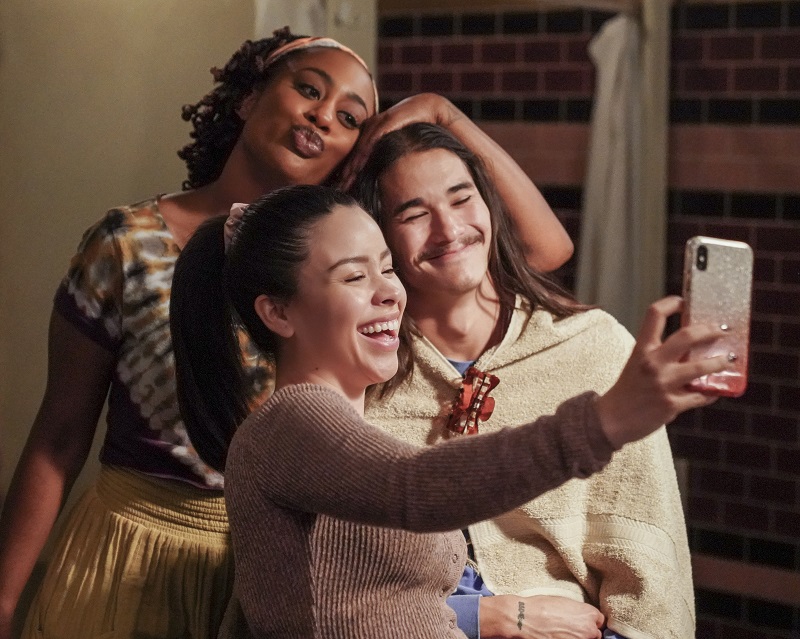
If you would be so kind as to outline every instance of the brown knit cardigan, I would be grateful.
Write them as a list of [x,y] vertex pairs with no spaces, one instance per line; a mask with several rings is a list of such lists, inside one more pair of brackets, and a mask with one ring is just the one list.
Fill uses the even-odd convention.
[[509,510],[573,477],[585,477],[606,465],[613,451],[599,426],[591,392],[562,403],[555,415],[539,418],[534,424],[485,435],[460,438],[436,447],[420,448],[403,443],[365,422],[342,396],[325,387],[305,384],[282,388],[244,422],[233,439],[227,459],[225,492],[235,559],[236,589],[251,637],[319,639],[452,639],[465,636],[456,627],[454,613],[444,601],[455,588],[465,563],[465,547],[460,528]]

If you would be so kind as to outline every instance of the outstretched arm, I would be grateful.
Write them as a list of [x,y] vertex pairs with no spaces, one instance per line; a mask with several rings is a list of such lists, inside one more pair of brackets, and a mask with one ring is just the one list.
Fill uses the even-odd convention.
[[58,314],[53,312],[50,325],[48,376],[45,394],[14,476],[0,521],[0,639],[10,639],[14,612],[21,594],[54,524],[63,503],[88,454],[108,389],[114,359],[112,354],[88,339]]
[[500,196],[519,231],[526,250],[528,262],[535,269],[544,272],[552,271],[564,264],[572,255],[574,246],[566,231],[529,177],[505,150],[448,100],[436,94],[424,93],[413,96],[374,116],[367,121],[358,142],[343,172],[343,188],[349,188],[364,165],[376,141],[385,134],[416,122],[428,122],[445,127],[465,145],[482,158]]
[[[231,445],[226,468],[226,495],[228,506],[245,510],[267,497],[280,506],[371,525],[389,526],[419,532],[449,531],[509,511],[573,477],[586,476],[601,469],[609,461],[613,450],[651,434],[684,410],[709,404],[715,399],[685,388],[692,379],[727,368],[723,357],[683,362],[690,349],[716,340],[724,333],[717,327],[698,325],[682,328],[662,343],[661,335],[668,315],[679,311],[683,300],[672,296],[651,305],[637,343],[616,384],[602,397],[587,393],[563,402],[553,415],[542,416],[532,423],[475,437],[459,438],[421,449],[399,442],[383,431],[364,422],[336,391],[320,387],[288,386],[278,391],[266,406],[250,416],[239,429]],[[493,459],[477,477],[463,470],[477,459]],[[234,503],[240,485],[243,503]]]

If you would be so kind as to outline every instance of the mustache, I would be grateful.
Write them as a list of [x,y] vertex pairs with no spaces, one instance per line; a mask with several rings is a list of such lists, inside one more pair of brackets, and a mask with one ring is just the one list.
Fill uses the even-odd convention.
[[427,260],[434,259],[443,255],[457,251],[474,244],[480,243],[483,239],[482,234],[476,233],[475,234],[459,238],[459,239],[449,243],[435,246],[423,252],[419,256],[419,260]]

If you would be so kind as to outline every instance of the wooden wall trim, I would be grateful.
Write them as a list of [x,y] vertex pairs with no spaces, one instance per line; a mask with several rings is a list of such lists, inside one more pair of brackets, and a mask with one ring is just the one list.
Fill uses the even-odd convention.
[[792,571],[760,565],[734,561],[696,553],[692,558],[693,578],[696,587],[750,597],[791,606],[800,606],[800,573]]
[[[638,12],[641,5],[641,0],[378,0],[378,13],[406,13],[423,10],[427,13],[468,11],[492,13],[508,10],[514,11],[527,10],[557,10],[581,8],[611,11],[629,11]],[[677,4],[729,4],[761,2],[774,2],[774,0],[677,0]]]
[[427,12],[457,12],[466,11],[487,13],[508,10],[516,11],[525,10],[558,10],[580,8],[594,9],[608,11],[638,11],[639,0],[378,0],[378,13],[389,12],[405,12],[423,10]]

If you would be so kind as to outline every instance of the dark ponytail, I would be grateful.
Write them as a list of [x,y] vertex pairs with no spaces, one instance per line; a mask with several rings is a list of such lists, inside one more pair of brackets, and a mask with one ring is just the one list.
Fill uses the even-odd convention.
[[241,364],[241,356],[230,307],[223,286],[225,258],[223,232],[226,216],[218,216],[201,225],[181,253],[174,271],[170,308],[170,325],[175,358],[178,403],[189,437],[201,458],[214,469],[223,471],[228,445],[236,427],[248,414],[249,399]]
[[254,309],[255,301],[261,294],[288,303],[297,292],[298,272],[309,253],[309,236],[312,226],[339,206],[358,206],[353,197],[327,187],[308,185],[297,185],[276,190],[246,207],[226,255],[224,244],[225,216],[214,218],[201,225],[181,252],[175,267],[170,306],[170,324],[176,364],[177,393],[180,410],[190,438],[199,455],[210,466],[222,472],[230,441],[237,427],[250,412],[255,392],[251,377],[243,365],[240,337],[244,331],[265,358],[274,364],[279,353],[280,339],[262,323]]

